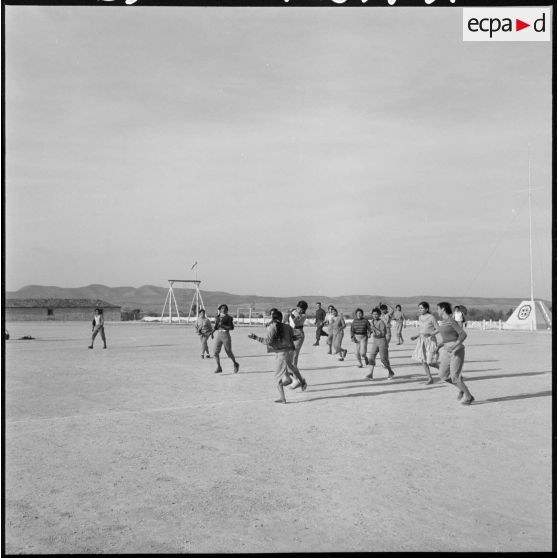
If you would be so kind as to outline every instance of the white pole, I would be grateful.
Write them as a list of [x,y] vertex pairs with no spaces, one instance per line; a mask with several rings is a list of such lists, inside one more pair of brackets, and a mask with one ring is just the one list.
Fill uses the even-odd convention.
[[534,300],[534,292],[533,269],[533,261],[532,238],[532,212],[531,197],[532,193],[531,182],[531,170],[530,147],[528,143],[528,186],[529,214],[529,239],[530,261],[530,290],[532,314],[530,321],[530,330],[534,330],[534,322],[536,311]]

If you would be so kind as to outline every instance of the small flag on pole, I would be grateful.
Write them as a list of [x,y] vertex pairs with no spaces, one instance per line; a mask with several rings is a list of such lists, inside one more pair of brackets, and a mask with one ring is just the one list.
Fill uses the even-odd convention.
[[196,260],[195,263],[192,265],[191,270],[192,270],[197,266],[198,262]]

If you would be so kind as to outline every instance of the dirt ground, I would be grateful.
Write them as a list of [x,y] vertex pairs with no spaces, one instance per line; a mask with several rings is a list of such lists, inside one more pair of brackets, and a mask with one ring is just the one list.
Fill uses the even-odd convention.
[[[326,346],[312,347],[314,329],[308,327],[299,365],[310,386],[306,392],[287,390],[288,405],[275,404],[271,356],[262,345],[247,338],[248,331],[263,332],[262,327],[236,327],[232,344],[241,366],[239,375],[232,374],[232,361],[223,357],[224,374],[214,375],[215,360],[202,360],[193,327],[123,322],[106,324],[108,350],[97,338],[95,350],[89,350],[90,323],[9,323],[11,338],[5,345],[5,552],[9,553],[162,553],[358,551],[551,551],[552,543],[552,333],[469,330],[464,375],[477,402],[469,408],[456,402],[456,389],[438,380],[426,387],[421,366],[410,359],[414,344],[408,339],[416,330],[404,329],[406,344],[390,348],[396,379],[389,382],[381,366],[376,367],[378,381],[364,380],[365,369],[358,369],[349,338],[343,344],[351,351],[344,363],[326,354]],[[26,334],[35,340],[19,340]]]

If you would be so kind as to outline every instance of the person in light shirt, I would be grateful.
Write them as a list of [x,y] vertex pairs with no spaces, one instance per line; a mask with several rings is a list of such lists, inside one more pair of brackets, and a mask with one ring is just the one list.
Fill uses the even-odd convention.
[[414,351],[411,358],[422,363],[427,379],[426,384],[433,384],[433,379],[430,370],[430,366],[437,367],[438,358],[436,334],[438,330],[438,323],[434,317],[430,312],[428,301],[423,301],[418,304],[419,317],[418,315],[419,329],[419,334],[411,337],[411,340],[418,340]]
[[471,405],[475,399],[466,385],[462,375],[462,371],[464,363],[465,349],[463,342],[467,338],[467,334],[452,316],[452,312],[451,305],[447,302],[440,302],[438,305],[438,313],[440,320],[436,333],[440,335],[441,341],[437,347],[440,355],[439,366],[439,374],[441,379],[455,386],[458,390],[457,399],[464,405]]

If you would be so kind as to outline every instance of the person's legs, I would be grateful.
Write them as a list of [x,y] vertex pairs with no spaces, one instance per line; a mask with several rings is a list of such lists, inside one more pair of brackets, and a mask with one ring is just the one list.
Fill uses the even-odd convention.
[[291,389],[296,389],[297,387],[301,387],[302,391],[305,391],[307,387],[307,383],[301,374],[297,366],[293,363],[294,355],[294,351],[289,351],[287,354],[287,361],[286,359],[287,367],[287,374],[291,374],[295,376],[297,381],[291,385]]
[[378,339],[379,345],[379,350],[381,362],[388,371],[388,380],[394,377],[394,373],[390,365],[389,358],[388,342],[387,339]]
[[274,402],[281,403],[286,403],[286,400],[283,385],[283,378],[287,372],[288,360],[290,357],[289,353],[285,351],[276,353],[274,378],[276,382],[276,385],[280,395],[280,398]]
[[375,362],[376,357],[379,351],[379,347],[377,342],[378,340],[374,338],[373,337],[372,346],[370,352],[368,356],[369,365],[371,366],[371,369],[369,373],[364,377],[371,379],[372,381],[373,377],[373,373],[374,369],[376,363]]
[[433,383],[433,379],[430,370],[428,363],[427,365],[427,360],[426,347],[423,341],[421,349],[422,349],[423,361],[423,363],[422,361],[424,371],[427,376],[427,379],[426,384],[428,385]]
[[330,330],[328,333],[327,343],[328,347],[328,353],[326,354],[332,354],[333,336],[333,332],[330,328]]
[[357,334],[356,336],[355,334],[355,355],[358,363],[358,367],[362,369],[362,357],[361,353],[362,345],[362,338],[363,336]]
[[223,346],[228,357],[233,361],[234,373],[237,373],[239,369],[239,365],[235,358],[235,357],[232,351],[232,341],[229,332],[226,332],[223,341]]
[[207,338],[204,334],[200,334],[199,336],[201,345],[201,358],[204,358],[206,351],[208,352],[207,342]]
[[216,360],[217,367],[214,373],[221,373],[222,371],[220,360],[220,352],[223,345],[222,335],[221,332],[216,332],[215,336],[214,351],[214,356]]
[[293,364],[298,367],[298,360],[301,349],[304,342],[305,336],[304,338],[304,334],[302,331],[302,335],[294,339],[294,343],[295,349],[293,359]]
[[93,331],[92,336],[91,343],[89,347],[90,348],[92,349],[94,344],[94,340],[99,332],[100,328],[97,326],[96,326]]
[[463,346],[459,350],[455,351],[450,355],[449,366],[451,381],[459,391],[458,400],[465,396],[461,404],[469,405],[475,400],[465,383],[462,376],[462,371],[464,362],[465,350]]
[[317,346],[319,345],[319,342],[323,332],[323,325],[317,325],[316,328],[316,339],[314,345]]

